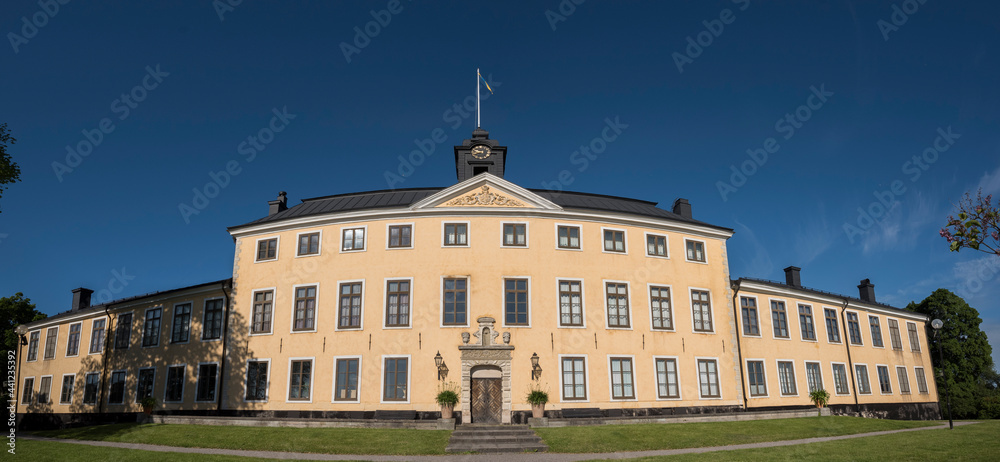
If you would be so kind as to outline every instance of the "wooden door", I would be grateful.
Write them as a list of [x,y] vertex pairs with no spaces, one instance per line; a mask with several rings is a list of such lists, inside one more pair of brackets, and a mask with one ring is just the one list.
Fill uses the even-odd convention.
[[472,423],[484,424],[501,424],[501,419],[502,403],[503,399],[501,378],[473,378],[471,381],[471,419]]

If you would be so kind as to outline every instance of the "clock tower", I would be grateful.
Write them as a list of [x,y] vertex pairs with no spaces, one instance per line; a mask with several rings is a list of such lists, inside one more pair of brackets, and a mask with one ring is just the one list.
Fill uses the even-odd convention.
[[489,139],[489,132],[481,128],[477,128],[473,131],[471,139],[463,140],[462,145],[454,147],[457,177],[459,183],[481,173],[489,173],[503,179],[507,147],[499,145],[498,141]]

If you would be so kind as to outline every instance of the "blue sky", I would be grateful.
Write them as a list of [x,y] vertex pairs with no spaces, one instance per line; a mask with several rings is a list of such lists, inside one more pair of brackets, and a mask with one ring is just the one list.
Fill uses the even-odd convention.
[[[773,2],[557,2],[242,2],[72,2],[56,7],[36,1],[10,0],[0,14],[0,30],[7,39],[0,48],[0,118],[19,141],[10,150],[24,174],[0,199],[0,294],[23,292],[49,315],[68,309],[71,288],[85,286],[116,298],[230,277],[234,246],[225,228],[262,217],[279,190],[287,190],[292,204],[303,198],[392,187],[448,186],[455,181],[451,146],[470,136],[475,117],[460,107],[474,93],[475,68],[480,67],[496,93],[482,102],[482,126],[509,148],[506,179],[532,189],[551,185],[568,169],[566,189],[653,200],[668,208],[677,196],[690,199],[697,219],[736,229],[728,247],[732,275],[783,280],[782,267],[801,266],[803,285],[855,296],[859,279],[871,278],[879,300],[902,307],[942,286],[958,293],[979,310],[1000,359],[1000,265],[997,258],[971,252],[952,253],[937,233],[963,192],[980,188],[1000,194],[1000,62],[996,2],[893,1]],[[582,168],[580,146],[596,146],[608,119],[619,122],[622,133]],[[434,150],[411,169],[399,164],[437,129],[446,139],[422,144]],[[386,173],[402,173],[404,181],[387,182]],[[194,189],[214,197],[197,199]]]

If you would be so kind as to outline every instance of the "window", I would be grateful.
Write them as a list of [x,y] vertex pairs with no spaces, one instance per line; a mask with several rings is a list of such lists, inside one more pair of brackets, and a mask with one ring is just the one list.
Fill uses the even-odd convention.
[[42,376],[39,385],[39,389],[37,395],[37,404],[50,404],[50,397],[52,377],[50,376]]
[[916,324],[911,322],[907,322],[908,338],[910,346],[912,352],[921,352],[919,338]]
[[896,368],[898,381],[901,394],[910,394],[910,388],[909,384],[907,371],[905,366],[897,366]]
[[686,254],[686,258],[688,261],[699,262],[706,262],[704,243],[699,241],[685,240]]
[[467,280],[463,278],[447,278],[443,280],[443,316],[442,323],[445,325],[456,325],[463,326],[467,324]]
[[87,373],[85,379],[85,385],[83,403],[92,405],[97,403],[98,396],[98,392],[100,388],[100,375],[97,373]]
[[384,367],[384,382],[383,401],[406,401],[408,398],[407,390],[408,380],[408,358],[393,357],[385,358]]
[[393,225],[388,227],[388,248],[408,248],[412,246],[412,225]]
[[179,402],[183,401],[183,393],[185,378],[185,371],[186,367],[182,365],[168,367],[164,402]]
[[526,232],[527,224],[504,223],[503,226],[503,246],[512,246],[527,247],[527,230]]
[[714,360],[698,360],[698,364],[700,388],[701,398],[717,398],[721,397],[719,389],[719,382],[717,368],[717,362]]
[[652,323],[653,330],[674,330],[672,314],[670,288],[666,287],[650,286],[650,299]]
[[797,392],[794,369],[794,364],[789,361],[777,361],[780,391],[782,395],[797,395]]
[[651,256],[668,257],[666,236],[658,235],[650,235],[652,234],[646,236],[647,242],[647,255]]
[[784,301],[771,301],[770,303],[771,307],[773,334],[775,338],[789,338],[789,333],[786,309]]
[[126,377],[126,371],[122,370],[112,372],[110,380],[110,386],[108,404],[124,404],[125,385]]
[[312,360],[292,360],[290,366],[289,400],[307,401],[311,399],[311,372]]
[[755,298],[740,297],[743,329],[743,335],[760,336],[756,300]]
[[867,365],[855,365],[855,369],[857,384],[858,393],[863,394],[871,394],[871,390],[870,386]]
[[245,401],[267,401],[268,377],[268,369],[269,363],[266,361],[249,361],[247,365],[246,390]]
[[840,343],[839,326],[836,311],[832,309],[824,309],[826,326],[828,335],[828,341],[832,343]]
[[852,312],[847,312],[846,315],[850,340],[851,344],[859,345],[863,344],[858,315]]
[[269,239],[257,240],[257,256],[256,261],[263,261],[276,260],[277,256],[277,250],[278,238],[271,238]]
[[691,293],[694,327],[694,332],[713,332],[711,308],[709,295],[708,291],[692,290]]
[[468,246],[468,224],[464,223],[444,223],[444,246]]
[[899,329],[898,322],[893,319],[888,319],[892,349],[897,350],[902,350],[902,346]]
[[30,361],[36,361],[37,357],[40,335],[40,331],[30,332],[27,360]]
[[560,311],[560,326],[567,327],[580,327],[584,326],[583,315],[582,288],[582,282],[574,280],[558,280],[559,289]]
[[203,320],[203,331],[202,340],[212,340],[221,339],[222,334],[223,314],[223,299],[212,299],[205,301]]
[[633,371],[631,358],[611,358],[611,377],[612,399],[634,399],[635,395],[633,383]]
[[216,393],[216,387],[218,375],[218,364],[211,363],[209,364],[200,364],[196,390],[196,401],[204,401],[208,402],[215,401]]
[[628,284],[624,283],[607,282],[606,287],[607,316],[609,328],[629,328],[630,324],[629,317]]
[[915,367],[915,374],[919,393],[924,394],[929,393],[926,380],[924,369],[923,367]]
[[66,356],[77,356],[79,353],[80,338],[82,326],[82,323],[71,324],[69,328],[69,334],[67,344]]
[[810,306],[804,305],[799,305],[799,314],[801,335],[803,340],[816,340],[816,335],[813,320],[812,310]]
[[118,316],[116,328],[115,349],[125,349],[129,348],[131,331],[132,317],[132,313],[123,313]]
[[504,279],[505,321],[505,326],[528,326],[529,322],[528,311],[529,307],[528,298],[528,279]]
[[320,251],[320,238],[321,236],[319,232],[303,234],[298,235],[298,246],[297,255],[301,256],[318,255]]
[[56,350],[56,346],[58,335],[58,327],[53,327],[46,330],[46,336],[44,354],[43,358],[47,360],[55,358]]
[[144,398],[153,396],[155,379],[155,368],[145,368],[143,369],[139,369],[138,374],[135,401],[140,402]]
[[60,397],[60,404],[72,404],[73,392],[74,389],[75,375],[64,375],[62,378],[62,383]]
[[34,377],[30,378],[25,378],[23,387],[22,394],[21,404],[26,405],[32,405],[34,381]]
[[884,347],[883,342],[879,319],[877,316],[869,316],[870,326],[871,333],[872,337],[873,346],[878,347]]
[[881,393],[886,394],[891,394],[892,392],[891,384],[888,367],[880,365],[877,367],[877,371]]
[[750,386],[750,396],[767,396],[766,386],[763,361],[748,361],[747,364],[748,375]]
[[189,341],[190,335],[190,328],[192,305],[191,303],[185,303],[174,306],[174,313],[171,331],[171,343],[185,343]]
[[365,249],[365,228],[351,228],[342,230],[342,251],[360,251]]
[[573,226],[557,226],[558,240],[557,247],[561,249],[581,249],[580,236],[580,228]]
[[261,291],[254,293],[254,300],[252,316],[253,316],[251,328],[251,333],[270,333],[272,326],[273,291]]
[[334,401],[358,401],[358,396],[359,369],[360,360],[359,358],[336,359],[336,372],[334,396]]
[[308,331],[315,330],[315,317],[317,290],[317,286],[307,286],[305,287],[296,287],[295,290],[293,331]]
[[[161,308],[154,308],[146,311],[145,316],[145,320],[143,329],[142,344],[143,347],[157,346],[159,341],[161,318]],[[188,305],[188,314],[190,314],[190,305]]]
[[410,323],[410,280],[387,281],[386,304],[386,327],[408,327]]
[[626,252],[625,241],[625,232],[616,230],[603,230],[604,240],[604,250],[607,252],[615,252],[624,253]]
[[101,353],[103,350],[105,335],[105,327],[106,323],[105,319],[95,319],[92,323],[92,332],[89,353],[94,354]]
[[811,392],[824,389],[820,367],[820,363],[816,362],[805,362],[806,368],[808,391]]
[[832,368],[835,385],[835,394],[849,394],[848,380],[847,376],[846,367],[844,364],[832,364]]
[[361,328],[362,292],[362,283],[358,282],[352,283],[342,283],[340,286],[340,308],[338,324],[338,328],[343,329],[357,329]]
[[658,388],[658,397],[662,399],[680,398],[676,359],[656,359],[657,382]]
[[581,357],[561,357],[563,400],[586,400],[587,396],[585,358]]

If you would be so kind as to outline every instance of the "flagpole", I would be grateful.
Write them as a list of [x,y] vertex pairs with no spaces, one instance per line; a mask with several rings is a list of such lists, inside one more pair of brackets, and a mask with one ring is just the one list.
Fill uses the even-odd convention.
[[476,88],[477,86],[476,95],[476,111],[477,109],[476,117],[477,115],[476,124],[476,128],[480,128],[480,86],[479,82],[480,76],[479,68],[477,68],[477,83]]

